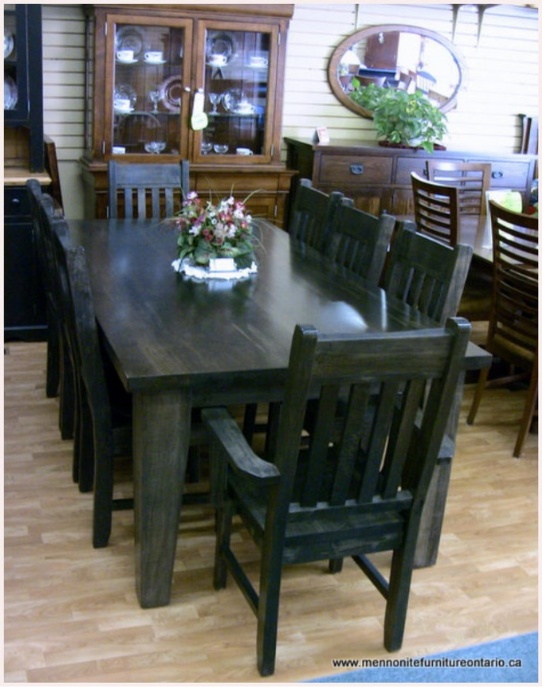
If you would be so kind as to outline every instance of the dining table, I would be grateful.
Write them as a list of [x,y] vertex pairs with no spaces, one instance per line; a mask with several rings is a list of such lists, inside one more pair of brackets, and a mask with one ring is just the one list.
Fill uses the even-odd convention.
[[[143,609],[169,604],[189,443],[192,408],[277,401],[282,399],[293,331],[296,324],[311,324],[324,333],[396,332],[437,326],[433,321],[376,287],[369,287],[340,273],[324,255],[312,252],[289,238],[289,234],[265,220],[254,220],[255,252],[258,271],[242,280],[196,280],[174,270],[177,236],[170,222],[153,220],[68,220],[72,244],[83,246],[87,259],[97,322],[103,336],[104,346],[126,390],[132,395],[133,417],[134,528],[135,582],[138,600]],[[489,364],[491,356],[469,343],[464,369],[478,369]],[[456,409],[451,409],[452,433],[456,428],[461,391],[458,387]],[[423,518],[430,524],[435,516],[430,505]]]

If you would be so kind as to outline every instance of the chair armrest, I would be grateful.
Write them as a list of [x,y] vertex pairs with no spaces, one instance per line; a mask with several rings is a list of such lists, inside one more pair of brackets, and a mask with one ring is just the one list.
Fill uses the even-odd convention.
[[233,469],[245,476],[255,479],[264,484],[272,484],[280,482],[280,473],[276,466],[261,459],[250,447],[237,424],[225,408],[210,408],[202,410],[202,418],[210,434],[210,438],[218,441]]

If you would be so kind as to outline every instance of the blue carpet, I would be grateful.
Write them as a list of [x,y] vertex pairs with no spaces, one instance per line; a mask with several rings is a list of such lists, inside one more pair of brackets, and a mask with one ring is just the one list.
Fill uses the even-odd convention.
[[538,683],[538,633],[533,633],[420,658],[393,658],[379,659],[378,667],[364,667],[360,669],[311,680],[307,682],[330,682],[343,683],[354,682],[377,683],[407,683],[411,682],[454,683]]

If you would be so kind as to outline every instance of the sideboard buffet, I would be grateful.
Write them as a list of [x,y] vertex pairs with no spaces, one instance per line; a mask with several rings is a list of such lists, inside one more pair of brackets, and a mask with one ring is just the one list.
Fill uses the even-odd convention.
[[233,193],[241,199],[252,193],[247,205],[253,214],[270,219],[280,226],[284,221],[293,172],[281,160],[281,135],[287,30],[294,6],[285,4],[271,5],[162,5],[158,4],[116,5],[85,5],[87,24],[87,74],[86,152],[82,160],[86,217],[107,217],[107,163],[111,158],[126,164],[146,162],[164,163],[186,159],[190,162],[190,190],[217,195]]
[[521,192],[526,203],[536,172],[537,159],[536,155],[516,154],[496,154],[450,150],[436,150],[431,154],[422,149],[385,147],[364,145],[356,141],[343,141],[332,144],[318,144],[294,138],[285,138],[288,168],[298,172],[300,177],[311,179],[314,186],[325,192],[340,191],[354,200],[356,206],[365,211],[378,215],[383,212],[396,215],[414,215],[410,174],[414,172],[425,176],[427,159],[488,162],[492,167],[491,189],[508,189]]

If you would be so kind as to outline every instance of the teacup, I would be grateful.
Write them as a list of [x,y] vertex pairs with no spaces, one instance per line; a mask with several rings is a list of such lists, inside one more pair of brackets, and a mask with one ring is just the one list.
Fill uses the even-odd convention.
[[265,58],[261,56],[251,56],[249,62],[250,66],[255,67],[266,67],[268,64],[268,60]]
[[227,58],[225,55],[221,54],[211,54],[209,57],[209,63],[211,66],[220,67],[225,66],[227,63]]
[[144,58],[145,62],[153,63],[157,63],[162,62],[163,57],[163,53],[160,51],[149,51],[144,54]]
[[114,109],[118,111],[125,111],[129,112],[131,109],[131,103],[130,99],[115,99],[114,102]]
[[236,148],[236,154],[239,155],[243,155],[247,156],[249,155],[253,155],[253,151],[251,149],[247,148]]
[[133,62],[134,60],[134,52],[135,51],[126,49],[124,50],[120,50],[116,52],[116,57],[118,61],[123,62]]

